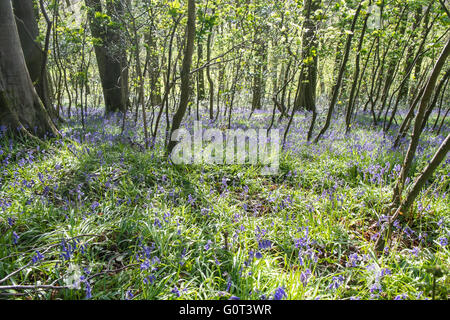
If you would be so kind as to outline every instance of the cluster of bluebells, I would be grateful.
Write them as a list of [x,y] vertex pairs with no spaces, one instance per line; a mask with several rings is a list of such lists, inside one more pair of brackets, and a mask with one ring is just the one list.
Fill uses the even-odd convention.
[[380,270],[378,270],[376,265],[372,264],[366,267],[366,270],[373,273],[374,275],[374,280],[371,286],[370,287],[370,292],[374,298],[383,292],[383,288],[381,282],[384,277],[392,274],[391,270],[387,268],[383,268]]
[[34,254],[31,260],[31,263],[34,264],[35,264],[40,261],[44,259],[44,257],[39,251],[35,251],[35,256]]
[[188,291],[187,288],[180,290],[177,286],[173,286],[175,287],[171,290],[171,294],[172,292],[177,298],[181,297],[182,293],[184,293]]
[[85,298],[87,299],[91,299],[92,297],[92,292],[91,283],[89,282],[89,278],[87,277],[90,273],[86,268],[85,270],[86,275],[87,276],[83,275],[80,277],[80,281],[85,285]]
[[284,287],[278,287],[275,291],[273,295],[273,300],[283,300],[283,299],[288,297]]
[[360,262],[360,258],[357,253],[352,253],[354,254],[349,255],[347,264],[345,265],[348,267],[357,267],[359,262]]
[[337,276],[333,276],[330,285],[328,287],[329,290],[336,290],[342,285],[344,281],[344,277],[341,275]]
[[311,279],[312,273],[311,271],[308,267],[306,270],[302,272],[300,276],[300,280],[303,286],[306,287],[308,284],[310,277]]
[[318,259],[318,251],[313,247],[316,245],[316,241],[310,238],[309,231],[309,227],[298,228],[298,232],[303,233],[303,236],[299,238],[294,240],[295,244],[295,248],[298,249],[298,257],[300,265],[303,266],[306,264],[305,259],[317,263]]
[[73,239],[70,241],[66,241],[64,238],[60,243],[60,247],[61,253],[60,255],[63,260],[66,261],[70,260],[77,251],[83,255],[86,253],[86,246],[87,245],[83,244],[80,245],[80,240],[78,239]]

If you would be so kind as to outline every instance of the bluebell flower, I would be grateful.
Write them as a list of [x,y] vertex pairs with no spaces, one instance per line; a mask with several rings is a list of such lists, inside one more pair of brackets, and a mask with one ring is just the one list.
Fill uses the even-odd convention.
[[446,237],[442,237],[438,239],[438,240],[440,244],[440,245],[444,247],[448,245],[448,239]]
[[283,298],[287,298],[287,294],[284,287],[280,287],[276,289],[274,295],[273,300],[282,300]]
[[258,246],[260,250],[270,249],[272,245],[272,244],[270,240],[261,240],[258,242]]
[[94,212],[95,209],[99,207],[100,204],[96,201],[95,201],[91,204],[91,208]]
[[379,282],[375,282],[370,288],[370,292],[373,294],[377,293],[381,293],[382,292],[382,288],[380,283]]
[[174,289],[171,290],[171,293],[175,294],[178,298],[179,296],[180,298],[181,294],[178,288],[177,287],[176,285],[174,288]]
[[11,227],[15,224],[15,220],[13,218],[9,217],[8,218],[7,220],[10,227]]
[[150,268],[150,262],[148,259],[146,260],[142,263],[141,263],[140,267],[141,271],[144,270],[148,270],[146,269]]
[[418,257],[419,253],[419,249],[420,248],[416,247],[410,250],[410,256],[415,255],[413,256]]
[[92,291],[91,286],[88,280],[85,276],[81,276],[80,279],[85,285],[85,289],[86,299],[91,299],[92,297]]
[[209,239],[204,247],[204,248],[207,252],[209,250],[212,243],[211,239],[210,241]]
[[131,290],[128,290],[126,293],[126,300],[132,300],[134,297],[133,292],[132,294]]
[[391,275],[392,274],[391,270],[387,268],[383,268],[380,273],[380,276],[383,277],[387,275]]
[[336,290],[337,289],[341,286],[344,280],[343,276],[341,275],[338,277],[333,276],[332,278],[332,282],[329,286],[328,289]]
[[38,251],[36,251],[36,256],[35,254],[32,258],[32,264],[34,264],[43,259],[45,257]]
[[14,231],[13,232],[13,243],[15,246],[18,242],[19,238],[18,234]]
[[231,278],[229,278],[227,282],[227,286],[226,291],[229,292],[231,288],[232,284]]
[[359,262],[360,258],[358,257],[357,253],[356,253],[349,255],[349,260],[346,265],[348,266],[346,267],[356,267],[358,262]]
[[186,250],[187,252],[186,248],[184,248],[181,254],[180,261],[180,265],[184,265],[185,261],[184,263],[184,258],[186,254]]
[[155,282],[156,278],[154,275],[150,275],[146,277],[145,277],[143,281],[144,284],[150,284],[148,283],[153,284]]
[[306,269],[305,271],[301,273],[300,278],[301,281],[304,287],[306,287],[309,279],[310,278],[312,274],[310,269]]

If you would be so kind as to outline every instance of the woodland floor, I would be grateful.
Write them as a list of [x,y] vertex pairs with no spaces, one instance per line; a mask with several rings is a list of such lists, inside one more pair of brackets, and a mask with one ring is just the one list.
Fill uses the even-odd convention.
[[[142,151],[142,122],[135,127],[131,119],[124,135],[120,135],[121,121],[117,116],[105,120],[100,111],[90,110],[83,135],[77,115],[62,126],[63,138],[40,143],[0,136],[0,286],[53,285],[59,288],[27,289],[19,288],[0,291],[3,298],[33,299],[228,299],[237,297],[241,299],[417,299],[448,299],[449,237],[450,233],[449,156],[442,164],[416,202],[412,216],[403,216],[395,223],[393,241],[382,256],[377,257],[372,250],[386,206],[389,202],[407,142],[398,150],[392,150],[392,136],[371,125],[370,114],[359,114],[349,135],[344,135],[344,124],[336,120],[324,138],[317,145],[305,143],[310,114],[298,113],[288,139],[287,150],[281,155],[279,175],[261,176],[259,166],[176,166],[168,163],[159,144],[152,151]],[[411,180],[424,167],[448,132],[450,126],[448,121],[438,137],[426,128],[410,176]],[[233,115],[233,127],[268,128],[272,111],[257,112],[248,120],[249,110],[237,110]],[[444,271],[433,289],[433,271],[437,267]],[[225,118],[212,126],[224,127]],[[18,273],[4,279],[8,274],[20,269]],[[284,129],[287,120],[278,126]]]

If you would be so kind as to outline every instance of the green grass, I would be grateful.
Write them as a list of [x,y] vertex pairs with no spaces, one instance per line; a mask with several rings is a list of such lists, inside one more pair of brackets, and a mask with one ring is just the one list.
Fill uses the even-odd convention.
[[[272,298],[276,288],[284,287],[289,299],[393,299],[403,294],[408,299],[427,298],[448,299],[449,248],[440,241],[449,236],[449,173],[447,164],[441,165],[413,208],[413,219],[401,218],[387,253],[378,257],[373,252],[374,236],[379,230],[377,223],[391,197],[395,179],[391,170],[402,161],[402,150],[392,151],[379,131],[363,126],[355,128],[351,140],[344,137],[320,142],[318,146],[301,144],[282,155],[279,175],[262,177],[259,166],[175,166],[168,163],[160,149],[144,152],[124,140],[107,141],[107,134],[118,134],[119,128],[112,125],[103,130],[101,122],[93,121],[88,130],[100,133],[100,138],[90,143],[65,139],[44,144],[5,137],[1,139],[2,165],[0,192],[0,279],[21,268],[26,267],[0,285],[0,298],[31,299],[86,299],[87,288],[91,287],[92,299],[127,299],[132,294],[135,299],[227,299],[234,296],[244,299]],[[7,285],[74,285],[78,288],[57,290],[41,290],[1,289]],[[426,164],[427,154],[435,150],[435,146],[417,158],[411,172],[411,178]],[[63,238],[67,244],[78,243],[68,259],[61,257]],[[433,271],[437,265],[445,272],[433,288]],[[270,248],[258,249],[258,240],[271,240]],[[30,263],[37,250],[44,257],[34,264]],[[353,145],[373,145],[366,149],[349,148]],[[351,267],[351,255],[356,253],[359,259]],[[403,229],[407,227],[415,232],[410,238]],[[380,277],[382,269],[389,269],[390,273]],[[379,172],[386,168],[378,178],[369,172]],[[13,231],[19,237],[15,245]],[[262,257],[251,257],[258,252]],[[411,250],[417,248],[417,257]],[[374,284],[382,290],[374,290]]]

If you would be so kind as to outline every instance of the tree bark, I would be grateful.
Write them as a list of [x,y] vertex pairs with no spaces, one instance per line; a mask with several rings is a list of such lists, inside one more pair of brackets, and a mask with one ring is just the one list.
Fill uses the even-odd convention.
[[[350,95],[346,112],[346,133],[350,132],[352,116],[354,111],[354,106],[356,97],[355,96],[359,81],[360,67],[360,62],[361,52],[368,21],[369,16],[367,13],[364,20],[363,27],[361,33],[355,59],[355,68],[353,78],[353,83],[351,89]],[[371,6],[371,0],[368,5]]]
[[40,44],[37,40],[39,36],[39,29],[32,0],[12,0],[16,23],[23,52],[30,77],[42,102],[47,110],[51,113],[53,110],[50,94],[50,89],[47,72],[45,70],[42,76],[43,81],[41,81],[41,72],[43,68],[44,57],[43,50]]
[[[214,120],[214,82],[211,76],[211,72],[209,64],[208,65],[206,69],[206,73],[209,85],[209,108],[210,120]],[[212,38],[213,34],[211,30],[208,36],[207,43],[207,61],[211,61]]]
[[352,40],[353,38],[357,20],[362,8],[362,3],[360,3],[357,8],[352,22],[351,31],[349,35],[348,33],[345,51],[343,59],[336,83],[333,89],[333,95],[331,100],[329,109],[324,127],[322,129],[315,139],[313,143],[317,143],[330,126],[332,114],[333,114],[334,108],[338,98],[344,74],[348,60],[350,52]]
[[401,201],[401,194],[414,156],[419,143],[419,139],[422,133],[422,126],[426,110],[428,106],[434,90],[439,75],[450,52],[450,38],[448,38],[447,42],[439,58],[434,67],[431,75],[425,88],[415,120],[413,131],[410,143],[402,168],[399,179],[395,188],[394,189],[393,204],[397,206]]
[[[108,114],[120,111],[125,112],[126,108],[126,90],[123,86],[124,82],[122,70],[122,62],[123,51],[124,45],[119,43],[119,37],[114,29],[110,27],[105,27],[101,17],[96,17],[96,13],[102,13],[102,5],[100,0],[85,0],[86,6],[89,7],[88,14],[91,32],[93,37],[97,39],[94,46],[100,76],[102,85],[105,105],[105,113]],[[114,47],[119,53],[115,54],[112,49]]]
[[152,23],[149,31],[145,34],[147,46],[147,58],[145,59],[149,62],[148,72],[150,79],[151,101],[152,106],[156,106],[162,104],[161,90],[159,66],[157,50],[157,42],[153,23]]
[[11,1],[0,1],[0,125],[4,126],[12,131],[19,129],[28,133],[33,133],[42,137],[48,135],[58,135],[58,131],[52,122],[37,93],[33,85],[28,71],[20,41],[18,30],[15,20]]
[[[187,109],[191,89],[190,84],[190,71],[192,63],[192,58],[194,50],[196,16],[195,7],[195,0],[188,0],[188,17],[186,29],[186,42],[184,50],[184,55],[181,73],[181,87],[180,102],[177,110],[173,118],[171,129],[170,138],[175,130],[179,129],[180,126]],[[177,143],[174,141],[170,141],[167,149],[169,155]]]
[[317,65],[318,61],[317,56],[317,42],[316,31],[317,25],[314,21],[312,16],[316,10],[320,7],[320,0],[304,0],[304,8],[305,20],[303,26],[304,31],[302,45],[302,58],[305,65],[300,74],[298,88],[298,94],[293,106],[297,110],[303,108],[309,111],[316,113],[316,96],[317,74]]

